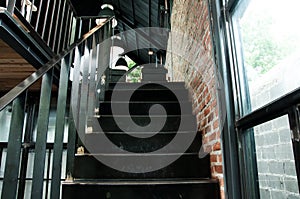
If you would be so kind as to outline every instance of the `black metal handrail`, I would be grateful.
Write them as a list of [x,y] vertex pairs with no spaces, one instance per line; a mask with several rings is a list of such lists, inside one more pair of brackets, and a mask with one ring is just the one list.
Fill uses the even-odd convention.
[[[10,114],[9,120],[10,122],[9,129],[5,129],[8,135],[6,152],[0,150],[0,156],[5,152],[5,169],[1,197],[4,198],[23,198],[26,191],[25,186],[31,186],[31,198],[42,198],[44,194],[50,194],[50,198],[60,198],[60,193],[62,175],[67,176],[72,176],[76,143],[76,132],[82,130],[86,125],[88,121],[84,119],[86,114],[92,115],[97,113],[97,106],[104,90],[102,82],[103,74],[109,65],[111,39],[110,38],[112,30],[112,17],[104,23],[97,26],[84,35],[76,42],[60,53],[0,99],[0,111],[5,114]],[[34,154],[31,183],[26,183],[26,175],[28,163],[28,156],[32,151]],[[46,155],[49,143],[48,136],[49,131],[48,127],[50,118],[56,120],[51,124],[54,128],[51,132],[54,137],[53,145],[53,149],[48,149],[48,153],[53,155]],[[31,89],[33,84],[41,79],[40,95],[32,95]],[[46,184],[51,183],[50,189],[43,187],[46,174]],[[59,75],[54,80],[54,71],[59,69]],[[30,143],[35,143],[34,148],[29,150]],[[67,147],[67,155],[63,157],[63,152]],[[62,166],[66,166],[66,173],[63,173]],[[63,158],[65,158],[66,164],[62,165]],[[64,140],[66,133],[68,140]],[[58,79],[60,82],[53,82]],[[51,112],[56,114],[51,116]],[[68,130],[64,130],[67,126]]]
[[23,81],[17,85],[17,86],[12,89],[2,97],[0,99],[0,111],[2,110],[16,98],[25,91],[51,69],[55,67],[62,59],[63,58],[70,54],[71,50],[72,51],[81,44],[89,38],[102,27],[106,24],[111,21],[112,18],[106,21],[102,24],[97,25],[96,27],[92,29],[81,38],[81,39],[74,43],[65,50],[50,60],[50,61],[35,72],[33,73]]
[[54,53],[58,53],[65,49],[80,37],[80,31],[74,31],[81,26],[82,20],[75,17],[77,15],[72,5],[69,1],[65,0],[11,0],[6,2],[6,6],[9,13],[19,19],[23,26],[33,30],[38,33],[47,46],[49,46]]

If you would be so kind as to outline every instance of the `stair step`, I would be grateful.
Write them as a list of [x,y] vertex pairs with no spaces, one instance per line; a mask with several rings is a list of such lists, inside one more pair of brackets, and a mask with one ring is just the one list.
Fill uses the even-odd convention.
[[150,74],[148,73],[153,74],[162,74],[166,75],[167,71],[168,70],[162,67],[144,67],[142,70],[142,74]]
[[[147,138],[134,137],[131,135],[145,135],[144,136],[150,133],[144,132],[145,133],[135,132],[131,132],[127,134],[123,132],[109,132],[104,134],[114,145],[126,151],[137,153],[147,153],[159,150],[168,144],[173,140],[176,135],[181,136],[182,134],[182,139],[186,139],[187,136],[195,137],[189,148],[184,152],[189,153],[199,153],[202,143],[202,136],[200,132],[197,132],[195,136],[193,132],[161,132],[151,137]],[[86,134],[85,137],[86,142],[89,140],[93,141],[99,139],[99,135],[104,133],[92,133],[90,134]],[[114,147],[111,148],[107,147],[99,147],[98,153],[109,154],[114,153]],[[183,151],[176,146],[171,144],[170,149],[166,152],[171,153],[179,153]],[[84,150],[87,151],[89,150]]]
[[104,102],[100,104],[100,115],[112,115],[112,111],[111,108],[112,106],[117,110],[119,115],[126,115],[129,108],[129,110],[130,115],[144,115],[148,114],[149,111],[152,106],[156,104],[162,105],[169,115],[191,114],[192,114],[192,106],[191,102],[182,102],[180,103],[172,101],[170,102],[147,102],[143,101],[141,102],[129,102],[131,103],[123,102],[112,102],[114,103],[108,102]]
[[178,199],[220,199],[219,190],[219,186],[216,180],[201,179],[201,180],[185,180],[166,180],[144,181],[120,181],[114,182],[100,181],[96,182],[92,181],[70,182],[62,182],[62,198],[66,199],[69,198],[75,199],[90,198],[100,198],[123,199]]
[[[184,89],[172,90],[164,90],[160,89],[153,91],[155,90],[141,90],[139,89],[134,91],[131,95],[129,90],[109,90],[105,92],[105,101],[128,101],[129,98],[131,103],[131,101],[144,101],[146,102],[149,101],[159,101],[157,102],[166,101],[188,101],[188,95],[189,97],[188,91]],[[114,97],[112,100],[112,93],[114,93]]]
[[[98,120],[101,127],[104,132],[118,132],[122,131],[115,121],[117,121],[125,128],[124,131],[129,132],[137,132],[142,130],[144,132],[149,132],[158,131],[148,126],[151,121],[150,116],[141,115],[121,116],[123,115],[111,116],[107,116],[101,116]],[[168,115],[166,119],[165,116],[155,116],[154,114],[153,119],[155,121],[165,121],[164,125],[160,131],[161,132],[178,131],[181,127],[180,131],[196,131],[196,119],[194,115],[184,115],[180,116],[174,115]],[[131,120],[137,124],[137,126],[130,126]],[[95,128],[93,132],[102,131],[97,129],[95,124]],[[143,127],[141,130],[141,126]]]
[[154,82],[158,82],[167,81],[166,78],[166,74],[160,74],[150,73],[146,73],[148,74],[143,74],[142,82],[149,82],[153,83]]
[[[183,82],[157,82],[155,83],[146,83],[148,84],[142,83],[118,83],[118,90],[131,90],[136,88],[141,87],[140,90],[158,90],[175,89],[185,89],[185,86]],[[109,83],[109,90],[113,90],[116,84],[117,83]]]
[[[85,155],[75,156],[75,165],[73,177],[76,179],[139,179],[143,180],[148,179],[154,179],[161,178],[159,179],[170,178],[210,178],[210,159],[209,155],[201,159],[198,158],[198,154],[183,154],[180,158],[164,168],[152,172],[142,173],[130,173],[118,171],[109,167],[105,165],[99,161],[94,157],[90,155]],[[130,158],[139,158],[138,154],[134,156],[122,155],[116,155],[108,156],[115,159],[115,163],[119,165],[119,161],[123,159],[130,160]],[[163,160],[168,155],[174,155],[178,156],[178,154],[166,154],[162,155],[157,155],[160,157],[155,156],[156,160]],[[129,169],[134,168],[138,165],[123,165],[128,167]],[[148,158],[151,155],[147,154]],[[145,155],[142,156],[145,157]]]

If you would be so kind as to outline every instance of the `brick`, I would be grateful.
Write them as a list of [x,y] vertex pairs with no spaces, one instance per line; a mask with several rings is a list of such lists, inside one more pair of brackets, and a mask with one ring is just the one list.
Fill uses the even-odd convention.
[[282,129],[278,131],[280,132],[279,133],[280,143],[287,143],[291,142],[291,140],[290,131],[287,129]]
[[217,120],[213,122],[213,129],[218,129],[219,127],[219,121]]
[[221,147],[220,142],[216,142],[218,143],[215,143],[213,147],[213,151],[221,150]]
[[[275,150],[276,158],[280,160],[292,160],[294,159],[292,146],[291,145],[289,142],[288,144],[284,144],[276,145]],[[276,136],[275,134],[274,137]]]
[[284,182],[286,191],[294,193],[299,193],[297,180],[296,178],[292,178],[286,177],[285,179],[284,177]]
[[281,162],[277,162],[271,161],[273,162],[269,162],[269,169],[270,173],[277,174],[284,174],[284,172],[283,163]]
[[216,173],[222,174],[223,173],[223,169],[222,165],[217,165],[213,166],[213,172]]
[[260,174],[259,172],[258,176],[259,180],[259,187],[261,188],[268,187],[268,183],[267,176],[266,174]]
[[284,183],[283,178],[278,176],[268,175],[267,178],[269,187],[273,188],[271,189],[284,190]]
[[218,160],[217,155],[211,155],[210,158],[210,162],[218,162]]
[[213,141],[216,140],[216,135],[217,137],[216,133],[212,133],[209,137],[209,141]]
[[221,199],[226,199],[225,195],[224,190],[221,190],[221,194],[220,192],[221,196]]
[[298,193],[296,194],[289,194],[287,197],[287,199],[299,199],[299,194]]
[[283,163],[283,166],[285,174],[291,176],[296,176],[296,171],[295,164],[294,160],[293,162],[287,161]]
[[265,189],[260,189],[260,195],[261,199],[270,199],[271,197],[271,195],[269,194],[271,194],[270,191],[271,190]]
[[274,145],[279,144],[279,134],[276,132],[272,132],[274,133],[270,133],[263,136],[265,137],[263,138],[265,142],[265,145]]
[[263,148],[262,151],[262,158],[265,159],[276,159],[275,151],[273,147],[269,147],[267,148]]
[[269,171],[269,166],[268,161],[262,160],[264,161],[257,161],[257,166],[259,174],[260,173],[268,173]]
[[271,191],[271,197],[269,198],[276,199],[282,199],[286,198],[286,194],[284,192],[280,191]]

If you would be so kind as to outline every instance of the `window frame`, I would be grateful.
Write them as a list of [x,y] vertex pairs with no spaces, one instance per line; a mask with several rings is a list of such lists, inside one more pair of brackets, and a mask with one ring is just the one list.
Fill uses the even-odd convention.
[[232,16],[241,4],[249,3],[249,0],[222,0],[216,1],[208,0],[210,4],[210,8],[212,19],[212,29],[216,63],[223,79],[225,88],[225,104],[227,112],[227,116],[223,130],[221,135],[224,165],[225,194],[229,199],[252,198],[260,198],[259,191],[258,177],[253,127],[268,121],[275,119],[284,115],[288,115],[290,127],[292,134],[292,142],[299,189],[300,187],[300,110],[299,106],[300,102],[300,88],[254,111],[251,111],[249,90],[245,70],[242,62],[243,56],[239,47],[236,42],[240,34],[235,27],[235,23]]

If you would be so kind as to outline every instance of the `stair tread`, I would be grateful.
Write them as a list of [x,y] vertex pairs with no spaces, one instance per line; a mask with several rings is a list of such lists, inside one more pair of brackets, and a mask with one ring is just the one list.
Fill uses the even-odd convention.
[[[102,118],[100,117],[107,118],[116,117],[125,118],[129,118],[127,117],[134,118],[149,118],[149,115],[120,115],[117,114],[113,115],[102,115],[99,117],[96,118]],[[188,114],[184,114],[184,115],[182,114],[178,115],[180,114],[176,115],[175,114],[173,115],[160,115],[152,114],[151,117],[166,117],[164,116],[171,117],[195,117],[194,115]]]
[[[185,84],[182,82],[154,82],[152,83],[118,83],[119,87],[117,87],[121,90],[126,90],[142,86],[144,85],[144,89],[143,87],[142,90],[161,90],[161,88],[157,88],[157,85],[166,86],[164,87],[175,89],[185,89]],[[109,86],[109,90],[112,90],[114,87],[116,83],[110,83]]]
[[[121,134],[119,135],[124,135],[124,132],[122,131],[115,131],[109,132],[98,131],[94,132],[85,134],[88,136],[88,135],[97,134],[104,134],[102,133],[108,134],[112,134],[116,135]],[[158,133],[163,135],[170,134],[185,133],[189,134],[190,133],[195,133],[192,131],[161,131]],[[128,134],[133,135],[145,134],[154,133],[152,132],[143,132],[135,131],[131,131],[129,132],[128,133]]]
[[167,152],[169,153],[157,153],[153,154],[149,153],[134,153],[128,154],[128,152],[123,152],[125,153],[98,153],[100,154],[94,153],[89,153],[79,154],[75,154],[75,157],[86,156],[93,156],[91,157],[98,156],[121,156],[134,157],[143,156],[141,157],[150,156],[179,156],[177,155],[184,156],[197,156],[198,158],[198,152],[181,153]]
[[202,178],[204,179],[153,179],[143,180],[137,179],[125,180],[121,179],[109,180],[87,180],[83,179],[71,181],[66,181],[62,182],[62,184],[67,185],[77,184],[86,185],[157,185],[168,184],[166,185],[175,184],[193,184],[212,183],[218,183],[218,180],[206,178]]

